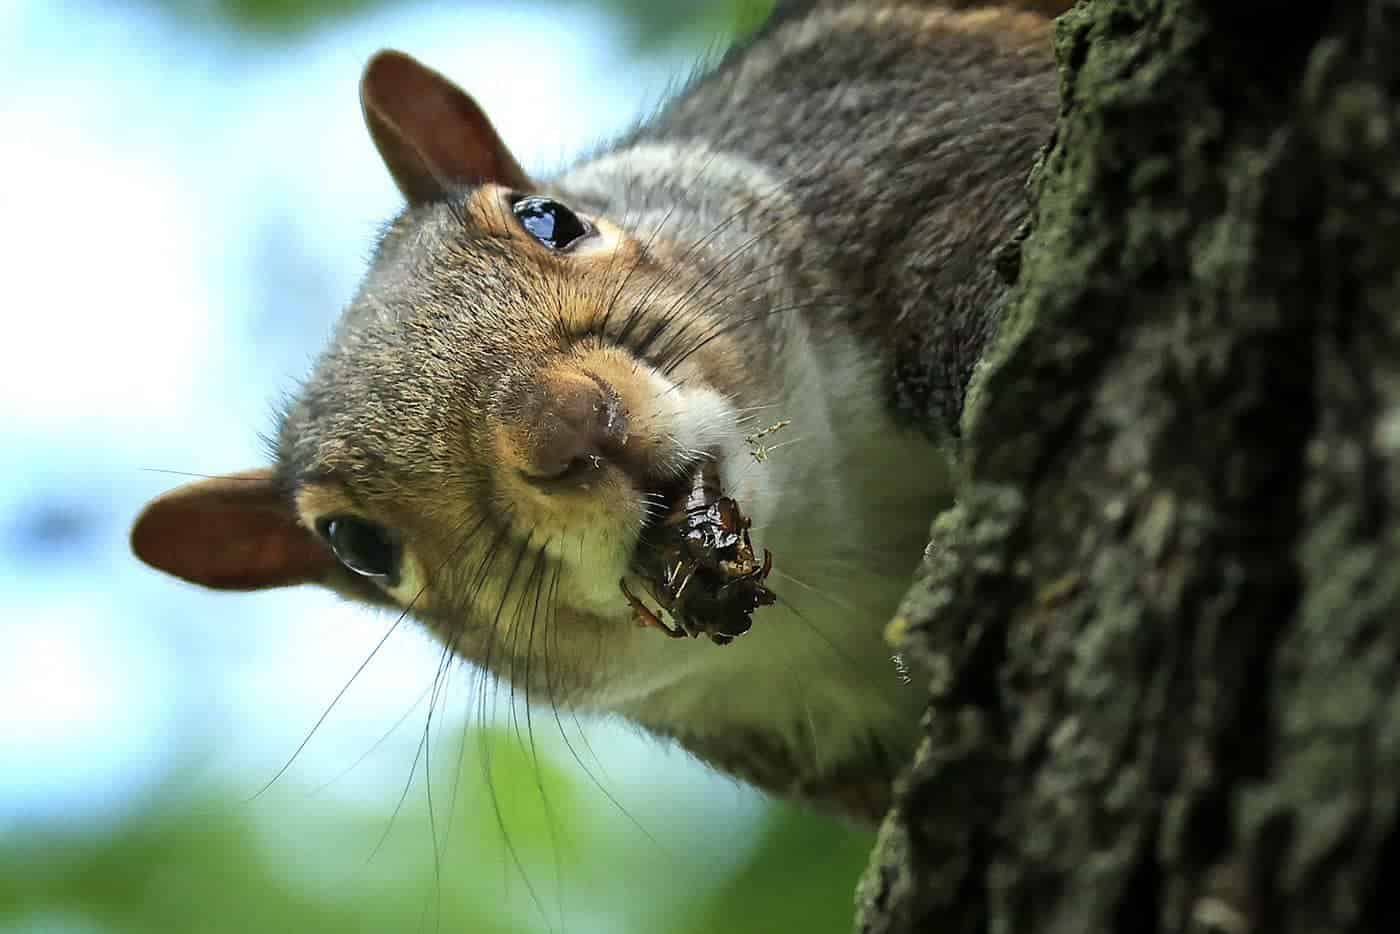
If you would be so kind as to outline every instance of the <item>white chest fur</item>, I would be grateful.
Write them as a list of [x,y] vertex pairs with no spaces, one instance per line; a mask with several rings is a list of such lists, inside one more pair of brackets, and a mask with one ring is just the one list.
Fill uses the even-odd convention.
[[[771,734],[783,741],[795,759],[820,774],[834,767],[873,737],[897,750],[913,735],[925,698],[920,686],[905,684],[881,635],[909,581],[935,513],[950,495],[949,468],[944,456],[929,442],[897,431],[885,413],[870,358],[853,341],[815,347],[805,332],[790,335],[782,396],[755,419],[746,419],[726,448],[724,487],[750,511],[755,544],[774,553],[774,569],[768,581],[780,602],[756,612],[752,630],[729,645],[654,637],[635,640],[600,705],[642,722],[669,728],[679,725],[691,736],[742,730]],[[760,461],[742,436],[782,419],[791,422],[762,441],[770,449]]]
[[[772,551],[775,567],[768,581],[779,602],[755,612],[752,630],[725,647],[703,640],[671,640],[651,631],[640,632],[609,659],[611,669],[587,704],[669,732],[701,737],[749,731],[781,740],[794,760],[820,775],[874,738],[895,749],[912,740],[926,697],[920,686],[905,683],[882,636],[925,545],[932,518],[952,497],[948,455],[926,440],[897,430],[885,410],[875,354],[852,337],[816,340],[798,313],[783,322],[781,373],[775,398],[734,403],[710,393],[660,394],[685,403],[686,416],[676,422],[676,434],[693,447],[717,446],[723,451],[722,486],[751,517],[754,544]],[[638,146],[603,157],[573,173],[566,181],[582,190],[684,193],[695,229],[725,231],[713,247],[723,255],[746,244],[781,210],[797,216],[781,181],[752,163],[702,147]],[[667,197],[634,213],[642,239],[677,222]],[[763,440],[767,457],[755,458],[746,436],[782,420],[789,424]],[[601,590],[592,596],[600,609],[616,605],[613,577],[596,574]],[[773,296],[773,306],[802,304],[789,296]],[[676,179],[705,179],[706,185],[675,186]],[[725,229],[736,216],[749,222]]]

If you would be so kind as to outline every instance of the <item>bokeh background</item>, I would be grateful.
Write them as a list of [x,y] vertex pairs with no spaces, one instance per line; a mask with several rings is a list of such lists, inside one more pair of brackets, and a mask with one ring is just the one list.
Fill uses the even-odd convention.
[[355,87],[360,66],[377,47],[398,46],[437,66],[475,93],[528,170],[546,173],[648,112],[702,60],[763,19],[764,1],[540,0],[531,3],[387,0],[0,0],[0,625],[0,932],[832,932],[848,930],[852,893],[870,838],[768,801],[621,725],[527,710],[467,666],[454,665],[433,699],[440,650],[417,630],[314,591],[218,597],[155,575],[127,556],[126,526],[144,501],[188,475],[217,473],[261,463],[274,401],[300,377],[354,288],[376,228],[399,204],[361,126]]

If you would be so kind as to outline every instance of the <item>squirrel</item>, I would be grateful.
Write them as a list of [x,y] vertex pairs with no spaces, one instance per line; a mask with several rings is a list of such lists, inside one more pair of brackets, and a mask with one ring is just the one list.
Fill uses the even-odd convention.
[[[247,590],[313,583],[417,618],[454,653],[509,681],[532,702],[619,716],[680,745],[711,766],[774,794],[870,823],[884,816],[896,774],[912,754],[927,699],[882,641],[940,510],[952,500],[963,397],[1009,292],[995,257],[1027,217],[1025,182],[1038,151],[1051,137],[1058,105],[1050,18],[1065,2],[813,0],[781,3],[767,24],[634,129],[549,179],[527,175],[473,99],[442,75],[399,51],[381,51],[366,65],[359,90],[372,141],[408,204],[383,232],[362,285],[276,428],[273,465],[188,484],[149,502],[131,529],[134,554],[159,570],[214,589]],[[771,554],[774,604],[756,609],[750,630],[724,647],[639,627],[618,583],[634,580],[645,533],[703,465],[746,514],[754,541]]]

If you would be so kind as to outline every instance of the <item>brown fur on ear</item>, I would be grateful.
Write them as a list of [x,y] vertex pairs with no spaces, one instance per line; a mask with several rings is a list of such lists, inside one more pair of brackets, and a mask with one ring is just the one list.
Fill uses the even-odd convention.
[[403,53],[391,50],[379,51],[366,66],[360,85],[361,102],[366,124],[382,158],[404,196],[413,205],[440,198],[454,187],[493,183],[522,190],[531,188],[531,183],[474,100],[444,76]]
[[134,523],[130,538],[133,552],[150,566],[190,582],[217,589],[251,590],[323,581],[339,564],[319,538],[300,524],[289,502],[274,481],[272,470],[260,469],[208,479],[174,489],[149,503]]

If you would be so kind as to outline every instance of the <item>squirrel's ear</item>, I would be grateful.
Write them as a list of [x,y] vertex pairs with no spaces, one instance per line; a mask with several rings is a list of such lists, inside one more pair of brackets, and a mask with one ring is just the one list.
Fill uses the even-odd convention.
[[378,52],[367,64],[360,85],[361,103],[366,123],[377,148],[402,193],[412,205],[438,199],[455,188],[493,182],[516,189],[530,189],[529,180],[474,100],[448,79],[402,52],[386,50]]
[[190,582],[217,589],[251,590],[323,581],[339,566],[336,560],[319,538],[302,526],[269,470],[263,469],[208,479],[177,488],[151,501],[136,520],[131,533],[131,546],[136,555],[150,566]]

